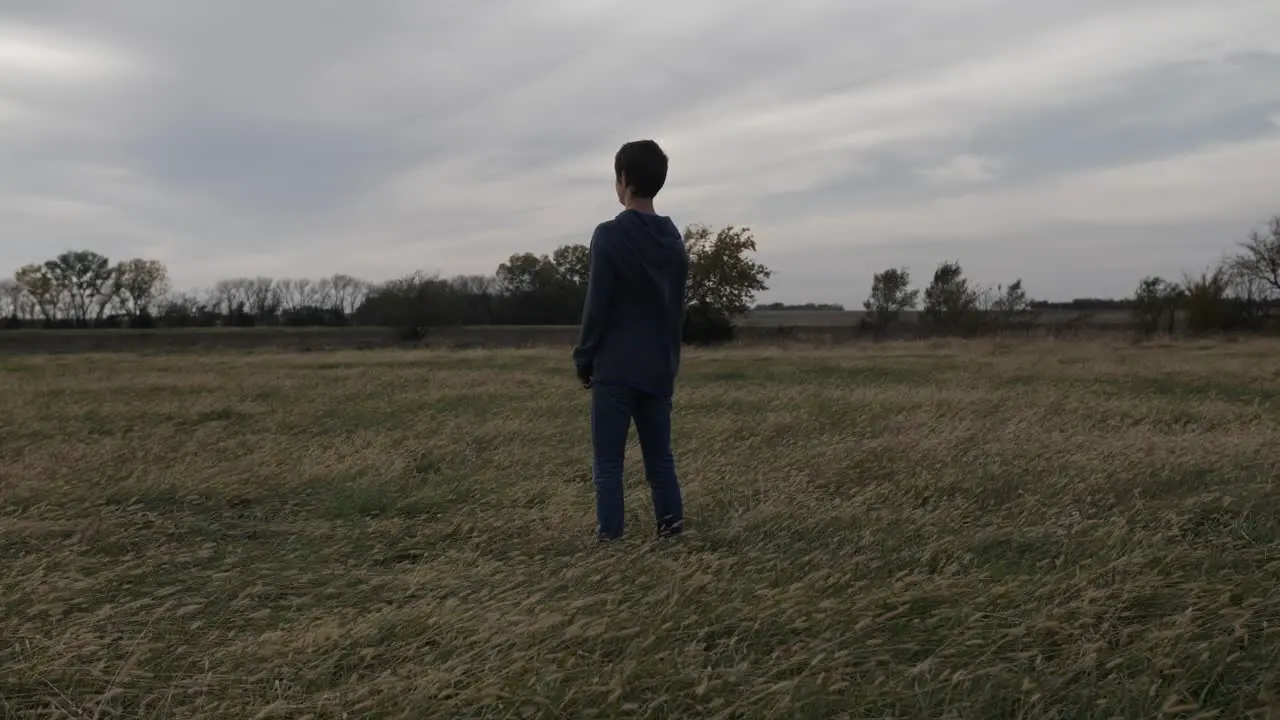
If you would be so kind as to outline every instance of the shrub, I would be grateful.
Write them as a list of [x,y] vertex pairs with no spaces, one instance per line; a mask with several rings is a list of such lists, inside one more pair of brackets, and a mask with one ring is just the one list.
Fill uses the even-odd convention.
[[735,328],[731,319],[724,313],[716,308],[701,304],[694,304],[687,308],[682,335],[683,343],[691,345],[712,345],[730,342],[735,338]]

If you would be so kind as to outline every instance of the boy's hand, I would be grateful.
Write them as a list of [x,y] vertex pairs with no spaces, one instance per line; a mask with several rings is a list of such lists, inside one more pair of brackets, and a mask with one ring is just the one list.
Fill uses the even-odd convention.
[[585,389],[590,389],[592,386],[592,367],[588,366],[579,366],[577,369],[577,375],[579,380]]

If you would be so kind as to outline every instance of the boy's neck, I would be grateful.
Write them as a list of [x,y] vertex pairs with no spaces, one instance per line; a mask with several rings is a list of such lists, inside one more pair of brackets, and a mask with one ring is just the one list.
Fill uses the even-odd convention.
[[629,197],[623,205],[626,209],[648,214],[656,214],[652,198],[639,198]]

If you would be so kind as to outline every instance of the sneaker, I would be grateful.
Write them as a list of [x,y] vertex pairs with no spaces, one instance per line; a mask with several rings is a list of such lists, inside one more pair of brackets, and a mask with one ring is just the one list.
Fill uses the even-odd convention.
[[675,537],[683,534],[683,520],[675,520],[668,517],[663,519],[658,525],[657,530],[657,539],[661,540]]

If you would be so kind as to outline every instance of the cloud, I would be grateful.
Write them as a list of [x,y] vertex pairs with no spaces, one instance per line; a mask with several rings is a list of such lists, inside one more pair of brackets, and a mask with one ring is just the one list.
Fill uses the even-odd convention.
[[941,164],[920,170],[919,174],[931,183],[940,185],[957,184],[974,184],[993,179],[1001,168],[1001,163],[995,159],[969,154],[959,154]]
[[9,86],[22,83],[76,82],[85,83],[106,80],[128,70],[129,61],[112,51],[72,37],[15,24],[0,23],[0,81]]
[[[613,214],[611,155],[623,140],[652,136],[668,148],[673,170],[661,206],[679,220],[757,227],[763,255],[780,271],[772,297],[805,301],[822,272],[874,252],[917,257],[949,247],[968,253],[967,266],[1003,272],[1003,256],[1078,268],[1068,280],[1083,294],[1126,293],[1131,282],[1090,268],[1151,263],[1150,238],[1180,223],[1198,228],[1182,257],[1215,257],[1237,229],[1275,212],[1276,109],[1280,106],[1280,7],[1271,0],[1226,0],[1212,7],[1192,0],[1051,0],[1024,4],[1005,0],[846,0],[653,2],[638,16],[615,1],[424,3],[397,0],[320,4],[304,0],[196,2],[137,0],[110,8],[88,0],[10,0],[0,12],[0,222],[13,239],[0,244],[0,266],[17,266],[69,245],[92,247],[116,257],[144,253],[166,260],[181,284],[206,285],[223,275],[355,273],[381,279],[417,268],[486,273],[512,253],[584,241],[594,223]],[[853,303],[872,272],[862,268],[833,299]],[[1070,227],[1111,239],[1104,245],[1064,242]]]
[[[903,202],[895,206],[823,215],[788,222],[786,230],[804,240],[804,248],[847,244],[847,237],[914,239],[936,242],[965,238],[1026,237],[1030,243],[1037,225],[1073,224],[1116,227],[1151,226],[1224,220],[1229,223],[1256,222],[1250,214],[1275,201],[1275,188],[1280,186],[1280,132],[1263,139],[1212,146],[1177,156],[1050,177],[1034,183]],[[1215,244],[1230,244],[1231,238],[1206,239]],[[772,232],[782,232],[784,228],[765,226]]]

